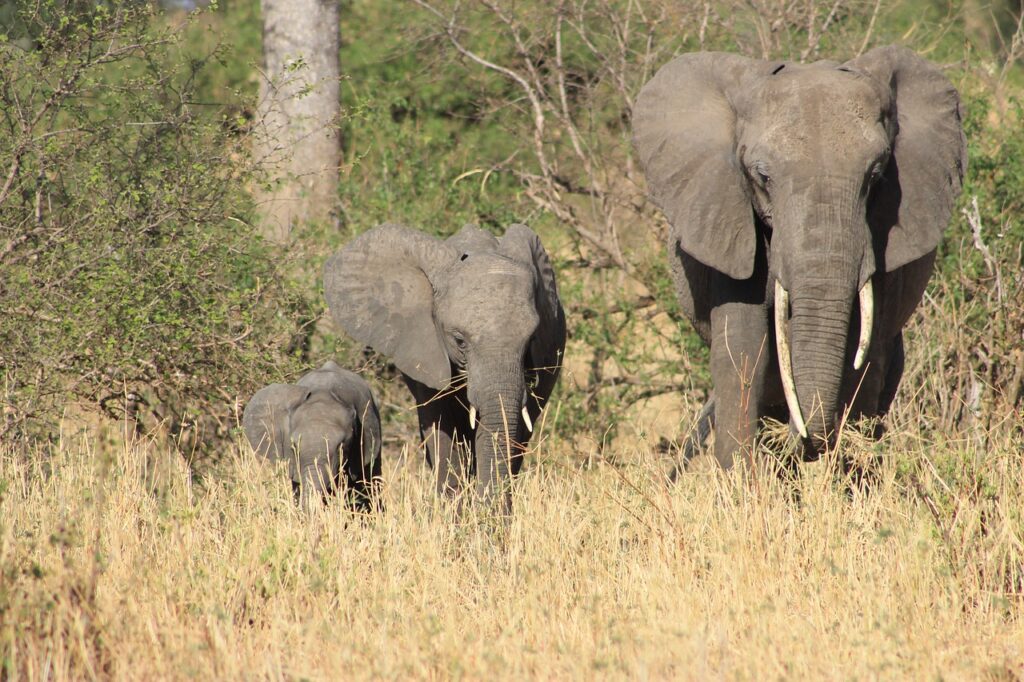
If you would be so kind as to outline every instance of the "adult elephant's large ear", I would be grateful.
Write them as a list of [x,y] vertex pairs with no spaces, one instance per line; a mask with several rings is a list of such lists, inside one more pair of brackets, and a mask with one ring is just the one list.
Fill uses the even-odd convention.
[[290,420],[292,412],[309,397],[311,390],[307,387],[288,384],[273,384],[258,391],[244,408],[242,423],[246,437],[257,454],[270,460],[287,459],[292,455],[290,435]]
[[457,258],[456,252],[439,240],[416,230],[393,224],[383,224],[359,236],[327,261],[324,270],[324,287],[325,297],[334,320],[354,339],[389,357],[403,373],[432,388],[441,389],[449,383],[451,376],[450,363],[439,332],[434,323],[432,279]]
[[640,91],[633,112],[633,140],[646,176],[651,195],[672,226],[672,236],[682,249],[699,261],[736,279],[747,279],[753,274],[755,250],[754,216],[745,175],[738,160],[735,147],[737,115],[732,98],[746,90],[755,79],[771,72],[773,65],[735,55],[719,53],[695,53],[681,56],[665,65]]
[[937,67],[906,48],[889,46],[875,49],[849,62],[845,66],[873,77],[892,90],[898,116],[898,128],[889,165],[873,191],[868,218],[874,230],[885,240],[885,268],[890,271],[930,253],[936,248],[949,222],[967,165],[966,141],[962,127],[962,113],[958,92]]
[[546,369],[557,377],[566,340],[566,321],[558,293],[554,270],[539,237],[526,225],[514,224],[507,228],[499,243],[500,252],[517,261],[532,265],[536,274],[535,302],[540,320],[530,346],[530,354],[536,369]]

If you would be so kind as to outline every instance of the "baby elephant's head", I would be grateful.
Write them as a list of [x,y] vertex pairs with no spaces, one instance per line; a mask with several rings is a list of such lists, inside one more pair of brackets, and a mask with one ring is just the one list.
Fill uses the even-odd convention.
[[289,472],[296,492],[305,507],[306,498],[312,500],[321,499],[334,490],[339,481],[340,464],[343,460],[344,453],[352,451],[355,434],[356,417],[355,410],[350,406],[342,403],[328,391],[319,390],[309,391],[301,387],[303,395],[291,411],[289,429],[290,446],[293,454],[289,459]]
[[271,460],[286,460],[297,497],[304,508],[323,500],[346,481],[356,507],[365,507],[369,501],[369,487],[380,473],[380,430],[377,409],[367,386],[359,377],[330,362],[307,375],[296,384],[274,384],[261,389],[246,406],[243,417],[243,427],[250,444],[258,454]]

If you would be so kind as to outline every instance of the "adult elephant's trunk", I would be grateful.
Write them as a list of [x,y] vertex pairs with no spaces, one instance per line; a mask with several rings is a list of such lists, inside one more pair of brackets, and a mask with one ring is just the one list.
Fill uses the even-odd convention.
[[791,419],[799,432],[802,419],[806,436],[816,448],[827,442],[834,429],[844,372],[851,306],[850,299],[818,299],[801,297],[792,299],[788,330],[783,327],[776,333],[788,333],[792,373],[792,387],[796,400],[794,406],[791,395],[786,397],[790,399]]
[[522,448],[523,432],[527,425],[523,416],[525,385],[520,353],[519,358],[504,358],[501,362],[481,363],[487,370],[477,373],[470,368],[469,385],[469,399],[475,411],[475,441],[477,492],[482,499],[493,501],[498,499],[506,512],[511,511],[511,492],[509,488],[511,476],[511,460]]
[[[845,371],[860,368],[865,361],[870,344],[873,306],[870,283],[861,293],[861,324],[850,324],[859,286],[874,270],[869,230],[863,219],[864,211],[863,198],[857,190],[862,183],[832,178],[824,178],[802,185],[790,184],[778,207],[779,247],[773,251],[775,282],[775,330],[780,369],[792,426],[818,452],[833,436],[842,398],[841,393]],[[854,353],[848,354],[851,329],[862,330]]]

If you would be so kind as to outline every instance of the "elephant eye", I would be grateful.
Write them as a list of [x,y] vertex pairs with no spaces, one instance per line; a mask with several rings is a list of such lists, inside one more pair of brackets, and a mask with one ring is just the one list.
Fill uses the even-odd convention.
[[751,175],[753,178],[761,187],[766,189],[770,183],[770,178],[763,163],[759,161],[755,163],[750,167]]
[[466,342],[464,338],[461,333],[453,332],[453,338],[456,345],[460,350],[465,350],[466,346]]

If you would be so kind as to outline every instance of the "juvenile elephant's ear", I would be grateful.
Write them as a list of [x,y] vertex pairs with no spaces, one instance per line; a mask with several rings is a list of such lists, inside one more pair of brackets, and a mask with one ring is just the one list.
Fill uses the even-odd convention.
[[359,430],[361,458],[359,462],[347,462],[350,480],[357,481],[364,485],[369,485],[371,498],[380,480],[382,471],[382,433],[378,406],[368,386],[364,383],[365,391],[357,405],[357,425]]
[[756,237],[753,210],[747,187],[747,180],[735,153],[737,113],[733,105],[734,96],[747,90],[756,78],[771,72],[773,65],[735,55],[720,53],[695,53],[681,56],[665,65],[640,91],[633,112],[633,140],[654,201],[661,208],[672,227],[672,236],[682,249],[699,261],[736,279],[747,279],[753,274]]
[[500,242],[500,252],[511,258],[534,267],[536,278],[535,300],[540,321],[531,343],[530,354],[536,366],[554,372],[559,367],[566,340],[566,326],[565,317],[558,293],[554,270],[539,237],[527,226],[513,223],[506,231]]
[[359,421],[360,435],[363,460],[362,465],[364,480],[369,481],[372,477],[380,475],[381,463],[382,433],[378,405],[372,394],[367,389],[367,393],[357,407],[357,417]]
[[310,388],[289,384],[273,384],[258,391],[244,408],[242,423],[246,437],[257,454],[270,460],[289,459],[292,455],[290,418],[295,409],[308,399],[311,393]]
[[434,323],[432,278],[457,258],[456,252],[439,240],[414,229],[392,224],[383,224],[359,236],[327,261],[324,270],[324,294],[333,318],[354,339],[389,357],[402,372],[425,385],[439,390],[450,382],[450,363],[439,332]]
[[889,165],[873,191],[869,219],[876,233],[886,235],[885,266],[889,272],[936,249],[949,222],[967,165],[966,141],[962,127],[962,113],[958,92],[937,67],[906,48],[888,46],[872,50],[846,64],[850,68],[870,75],[892,90],[898,115],[898,128]]

